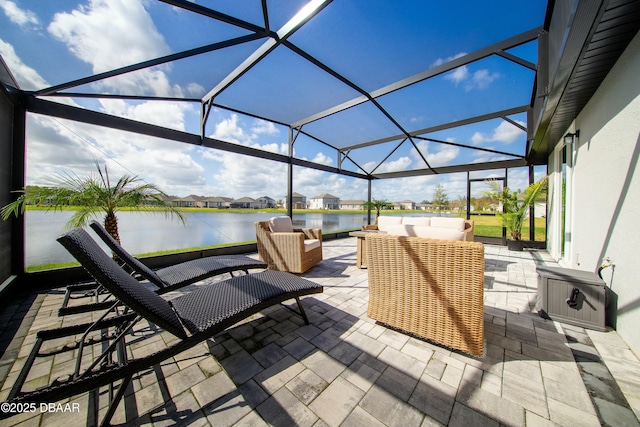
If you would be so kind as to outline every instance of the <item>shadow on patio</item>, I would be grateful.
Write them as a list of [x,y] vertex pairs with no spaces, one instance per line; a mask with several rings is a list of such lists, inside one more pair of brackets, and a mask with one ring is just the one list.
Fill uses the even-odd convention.
[[[640,365],[615,332],[597,333],[548,321],[531,312],[535,302],[536,284],[535,263],[552,263],[545,253],[510,255],[505,248],[486,245],[486,277],[492,288],[485,287],[485,357],[476,358],[388,329],[366,317],[368,293],[367,271],[355,268],[355,239],[344,239],[325,243],[325,260],[303,276],[325,286],[324,293],[303,299],[311,325],[304,325],[301,319],[282,307],[271,308],[184,353],[136,375],[111,423],[115,424],[158,425],[346,425],[566,425],[635,424],[640,388],[627,380],[640,374]],[[0,397],[3,401],[33,342],[34,331],[81,320],[81,315],[60,319],[56,312],[64,295],[54,292],[30,297],[14,315],[33,318],[32,325],[20,327],[13,343],[3,342],[6,354],[14,354],[14,360],[3,356],[3,367],[8,372]],[[81,413],[20,414],[4,420],[2,425],[68,423],[94,425],[91,415],[96,404],[104,414],[108,389],[103,389],[98,396],[88,392],[71,400],[80,404]],[[175,337],[155,329],[141,326],[133,338],[132,352],[140,356],[165,345]],[[54,358],[36,367],[27,384],[37,388],[69,366],[69,361]],[[606,380],[609,369],[613,375],[623,370],[627,377]]]

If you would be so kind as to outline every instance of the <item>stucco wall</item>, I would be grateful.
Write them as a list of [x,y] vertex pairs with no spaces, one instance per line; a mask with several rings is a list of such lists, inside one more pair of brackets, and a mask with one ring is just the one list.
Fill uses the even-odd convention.
[[616,64],[588,104],[574,121],[575,129],[580,129],[580,137],[576,142],[572,175],[571,214],[571,245],[569,267],[595,272],[605,257],[610,257],[616,267],[602,271],[606,282],[619,297],[617,329],[620,334],[636,353],[640,355],[640,253],[640,172],[638,165],[640,153],[640,65],[640,35],[637,35]]

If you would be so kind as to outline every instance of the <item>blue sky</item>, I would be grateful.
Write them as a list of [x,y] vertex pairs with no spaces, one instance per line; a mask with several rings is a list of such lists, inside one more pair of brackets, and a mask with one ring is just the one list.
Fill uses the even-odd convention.
[[[546,1],[445,2],[417,1],[390,2],[336,0],[290,37],[290,41],[366,91],[375,90],[539,26],[544,18]],[[245,35],[247,31],[151,0],[98,0],[35,2],[20,0],[0,0],[0,54],[23,89],[35,90],[188,49]],[[28,114],[27,182],[42,185],[51,174],[64,170],[83,175],[92,170],[95,157],[107,163],[112,174],[133,173],[177,196],[192,194],[240,198],[266,195],[280,200],[286,193],[286,167],[281,164],[73,122]],[[377,98],[378,103],[406,130],[412,131],[529,103],[534,73],[501,57],[493,56]],[[214,99],[218,103],[290,124],[361,95],[357,92],[282,45]],[[73,92],[201,98],[265,41],[260,40],[73,88]],[[419,140],[415,146],[400,140],[350,152],[350,156],[361,168],[383,172],[425,168],[417,149],[434,167],[511,158],[502,155]],[[55,101],[199,134],[201,104],[185,102],[130,101],[111,99],[56,98]],[[303,130],[338,147],[401,134],[400,130],[369,102],[304,125]],[[205,130],[206,136],[278,153],[287,154],[288,127],[217,108],[212,111]],[[429,138],[523,155],[526,134],[507,121],[499,119],[423,135]],[[393,201],[430,199],[437,184],[443,183],[452,200],[466,191],[466,174],[375,181],[372,196]],[[309,197],[328,192],[345,199],[366,199],[366,181],[308,169],[295,168],[294,190]],[[263,27],[264,23],[259,0],[226,1],[196,1]],[[303,135],[294,144],[295,157],[337,167],[337,151]],[[304,5],[303,1],[268,1],[271,29],[279,29]],[[536,63],[537,46],[533,41],[508,52]],[[523,188],[527,171],[514,169],[508,178],[511,188]],[[509,119],[524,124],[527,116],[518,113]],[[346,160],[342,167],[357,171],[357,166]],[[378,163],[393,151],[383,164]]]

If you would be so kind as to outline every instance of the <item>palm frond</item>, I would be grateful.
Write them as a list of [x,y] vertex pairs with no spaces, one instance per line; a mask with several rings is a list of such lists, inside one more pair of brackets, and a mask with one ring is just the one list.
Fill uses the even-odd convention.
[[64,172],[58,173],[48,180],[51,185],[46,187],[29,187],[13,202],[8,204],[0,209],[0,214],[5,221],[12,215],[18,215],[24,212],[25,206],[30,204],[43,205],[54,210],[59,209],[63,206],[76,206],[76,211],[65,225],[68,227],[85,226],[89,220],[98,216],[102,212],[107,216],[115,216],[116,212],[122,208],[131,208],[135,210],[159,213],[163,213],[168,217],[176,217],[184,224],[186,220],[182,213],[175,207],[163,200],[168,196],[153,184],[145,183],[138,176],[130,175],[123,175],[113,184],[106,165],[102,167],[96,159],[95,163],[97,172],[84,177],[80,177],[74,173]]

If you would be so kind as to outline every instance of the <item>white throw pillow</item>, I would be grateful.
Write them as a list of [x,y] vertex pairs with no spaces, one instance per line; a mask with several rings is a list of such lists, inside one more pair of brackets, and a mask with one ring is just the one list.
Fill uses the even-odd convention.
[[429,226],[431,225],[431,221],[430,217],[403,217],[402,222],[402,224],[410,225],[425,226]]
[[465,223],[465,218],[458,218],[436,217],[432,217],[431,220],[431,226],[434,227],[448,228],[455,229],[460,231],[464,231]]
[[274,217],[269,220],[269,227],[271,232],[293,232],[293,227],[291,219],[289,216],[281,216],[279,217]]
[[377,225],[378,223],[378,230],[381,231],[388,232],[388,228],[393,225],[397,225],[401,224],[402,220],[402,217],[398,216],[380,216],[379,215]]

